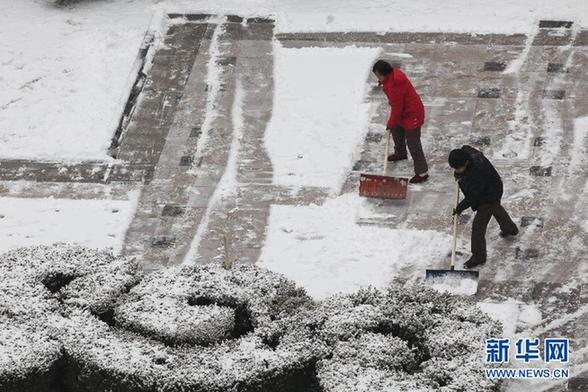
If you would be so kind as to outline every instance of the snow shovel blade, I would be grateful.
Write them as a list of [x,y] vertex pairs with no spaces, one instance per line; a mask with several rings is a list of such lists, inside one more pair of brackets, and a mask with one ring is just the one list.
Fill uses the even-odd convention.
[[468,279],[479,280],[479,271],[461,270],[442,270],[426,269],[426,280],[444,278],[451,278],[451,277]]
[[401,200],[407,198],[408,180],[409,179],[401,177],[394,177],[370,174],[360,174],[360,183],[359,190],[360,196],[371,198],[392,199]]
[[430,285],[440,287],[455,293],[472,295],[476,293],[479,279],[479,271],[453,270],[455,269],[447,270],[438,270],[428,269],[426,271],[425,282]]

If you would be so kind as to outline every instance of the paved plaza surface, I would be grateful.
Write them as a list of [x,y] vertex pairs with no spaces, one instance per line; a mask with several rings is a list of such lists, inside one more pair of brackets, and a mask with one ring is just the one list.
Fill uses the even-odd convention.
[[[125,238],[123,253],[141,257],[148,271],[181,263],[187,255],[201,263],[228,258],[239,263],[254,263],[259,259],[266,235],[270,206],[277,204],[298,205],[323,203],[330,196],[328,188],[311,187],[296,191],[272,184],[272,163],[264,146],[264,136],[274,105],[273,55],[274,39],[286,48],[361,46],[383,48],[383,56],[406,71],[423,98],[428,116],[423,131],[423,143],[430,167],[430,182],[410,188],[407,201],[370,201],[373,214],[359,217],[357,224],[433,230],[450,233],[454,183],[446,162],[447,152],[466,143],[483,150],[500,172],[505,184],[505,204],[522,233],[514,240],[500,239],[495,221],[488,227],[489,262],[482,268],[477,300],[509,298],[538,305],[544,320],[534,332],[538,337],[565,336],[573,339],[576,364],[588,364],[588,302],[585,223],[588,218],[588,165],[580,159],[586,154],[585,140],[574,131],[574,119],[588,115],[588,31],[542,21],[533,37],[522,35],[415,33],[292,33],[275,35],[273,20],[232,16],[218,23],[204,15],[172,15],[163,46],[156,51],[126,125],[112,145],[116,163],[90,162],[71,164],[14,160],[0,162],[0,195],[20,197],[99,198],[125,198],[128,190],[141,189],[138,207]],[[360,172],[379,172],[382,168],[384,127],[389,111],[385,96],[371,77],[366,83],[369,93],[365,98],[373,109],[369,129],[360,154],[339,193],[357,192]],[[239,150],[234,163],[236,191],[228,196],[218,191],[228,164],[235,126],[231,113],[240,88],[245,93],[241,103],[243,123],[240,127]],[[588,391],[588,367],[583,366],[584,375],[576,375],[567,386],[557,386],[549,390]],[[210,86],[206,75],[212,44],[217,57],[220,85]],[[460,243],[469,244],[470,210],[460,217]],[[412,176],[411,160],[389,166],[389,174]],[[407,266],[400,278],[411,279],[422,272]],[[521,62],[513,72],[502,72],[519,58]],[[431,261],[431,267],[443,267],[442,261]],[[206,118],[211,106],[215,111],[215,118]],[[412,57],[398,57],[396,53],[410,53]],[[467,256],[467,246],[461,245],[461,253]],[[204,136],[203,127],[212,130]]]

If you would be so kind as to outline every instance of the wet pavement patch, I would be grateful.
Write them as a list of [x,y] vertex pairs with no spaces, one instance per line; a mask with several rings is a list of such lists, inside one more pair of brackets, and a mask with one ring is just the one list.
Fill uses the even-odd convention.
[[567,72],[567,71],[562,63],[548,63],[547,70],[548,73],[563,73]]
[[568,385],[568,391],[580,392],[584,391],[588,391],[588,376],[584,377],[576,377],[570,378]]
[[173,13],[169,13],[167,16],[171,19],[185,19],[189,21],[193,21],[204,20],[212,16],[213,15],[207,14],[191,14]]
[[486,71],[502,71],[506,68],[506,64],[503,62],[499,62],[489,61],[491,62],[486,62],[485,61],[483,70]]
[[476,146],[489,146],[491,143],[491,141],[490,137],[484,136],[485,137],[480,137],[472,140],[472,144]]
[[195,127],[193,127],[190,133],[189,137],[192,138],[196,138],[200,136],[202,132],[201,127],[197,126]]
[[541,176],[546,177],[551,176],[552,172],[552,168],[551,166],[547,167],[536,166],[532,166],[530,169],[530,174],[534,176]]
[[468,223],[471,217],[469,214],[460,214],[458,217],[458,224],[463,225]]
[[565,95],[565,90],[544,90],[543,94],[543,98],[560,100],[564,99]]
[[193,157],[191,156],[183,156],[180,158],[180,162],[179,165],[182,166],[192,166],[193,161]]
[[544,219],[540,217],[528,216],[523,216],[521,219],[521,227],[527,227],[533,225],[533,226],[542,228],[544,225]]
[[573,21],[565,21],[545,20],[541,20],[539,23],[539,28],[569,28],[573,25]]
[[223,57],[217,60],[217,64],[221,66],[226,66],[230,65],[235,66],[236,64],[237,58],[234,56],[226,56],[228,57]]
[[380,143],[382,140],[384,135],[383,135],[380,133],[368,133],[366,136],[366,137],[365,141],[371,143]]
[[355,171],[370,171],[370,169],[373,165],[373,162],[361,160],[358,160],[354,165],[352,170]]
[[500,89],[498,88],[483,88],[478,90],[478,98],[490,98],[495,99],[500,97]]
[[533,146],[535,146],[535,147],[544,145],[545,139],[544,137],[535,137],[533,142]]
[[516,259],[523,260],[527,260],[536,258],[540,255],[538,250],[533,248],[523,249],[517,246],[515,254]]
[[157,236],[152,239],[151,243],[152,247],[161,248],[169,248],[174,246],[176,242],[176,238],[172,236],[168,237],[169,236]]
[[185,206],[181,206],[166,204],[168,205],[165,205],[162,211],[162,216],[170,216],[172,217],[181,215],[185,212],[186,208]]

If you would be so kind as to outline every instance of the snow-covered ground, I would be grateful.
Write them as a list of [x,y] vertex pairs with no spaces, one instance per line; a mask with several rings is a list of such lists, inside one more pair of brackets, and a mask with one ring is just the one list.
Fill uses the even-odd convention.
[[0,5],[3,11],[0,17],[0,158],[25,158],[39,160],[61,160],[72,161],[108,159],[107,151],[126,97],[123,93],[144,34],[150,21],[150,9],[122,2],[85,2],[71,9],[58,9],[48,1],[18,1],[2,0]]
[[90,159],[108,160],[107,150],[121,111],[133,63],[145,32],[149,25],[165,11],[227,13],[249,16],[266,15],[276,18],[276,32],[315,31],[429,31],[528,33],[534,31],[537,21],[544,18],[573,20],[586,26],[588,20],[588,9],[583,0],[546,1],[524,0],[514,2],[502,0],[492,2],[461,0],[442,2],[431,0],[410,1],[386,0],[351,1],[235,0],[216,2],[201,0],[138,0],[82,1],[71,7],[56,8],[50,0],[0,0],[1,11],[0,18],[0,158],[20,158],[73,161]]
[[38,199],[7,197],[0,197],[0,253],[15,248],[25,246],[47,244],[58,242],[74,243],[94,248],[112,247],[116,253],[120,251],[126,231],[135,212],[139,195],[139,191],[130,191],[128,200],[81,200],[46,198]]
[[354,161],[353,156],[367,131],[369,104],[363,102],[368,74],[371,66],[381,51],[376,48],[307,48],[297,49],[283,48],[278,42],[274,47],[274,74],[277,81],[275,90],[272,117],[266,132],[266,143],[274,170],[274,183],[278,185],[299,187],[308,186],[323,187],[338,191]]
[[370,285],[382,288],[391,282],[401,269],[406,268],[416,269],[419,278],[432,261],[445,258],[450,245],[450,237],[446,234],[434,231],[418,231],[406,229],[391,229],[358,225],[355,220],[355,214],[363,200],[357,194],[346,194],[337,198],[331,199],[321,206],[272,206],[268,228],[268,237],[260,259],[260,265],[285,275],[304,287],[316,298],[322,298],[340,292],[349,293]]

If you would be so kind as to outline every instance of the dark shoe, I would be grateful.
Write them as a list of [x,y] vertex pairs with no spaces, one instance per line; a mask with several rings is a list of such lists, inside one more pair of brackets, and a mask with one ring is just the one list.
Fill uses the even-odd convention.
[[393,162],[402,160],[406,160],[407,158],[407,156],[402,156],[395,154],[391,154],[393,155],[389,155],[387,159],[389,162]]
[[511,236],[515,236],[519,234],[518,229],[516,232],[512,233],[500,232],[499,235],[502,238],[507,238]]
[[473,257],[472,255],[472,257],[464,263],[464,268],[467,269],[471,269],[481,265],[485,264],[486,261],[482,259]]
[[423,176],[421,176],[417,174],[408,181],[412,184],[415,184],[422,183],[428,180],[429,176],[427,174]]

